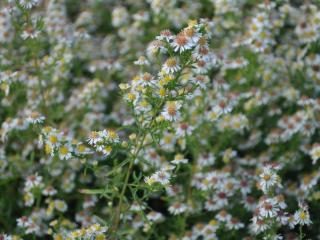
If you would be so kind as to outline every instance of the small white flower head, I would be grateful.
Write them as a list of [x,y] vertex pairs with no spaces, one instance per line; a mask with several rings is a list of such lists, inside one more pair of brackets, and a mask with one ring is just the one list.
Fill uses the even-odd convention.
[[145,206],[138,203],[139,202],[136,202],[132,203],[132,204],[130,208],[130,212],[131,211],[137,212],[145,210],[146,207]]
[[156,182],[158,182],[163,185],[167,185],[171,182],[170,181],[171,176],[169,172],[164,170],[159,170],[161,171],[158,171],[152,175]]
[[90,134],[89,138],[88,139],[88,143],[91,145],[96,145],[97,143],[102,141],[102,137],[101,139],[99,132],[95,131],[92,131]]
[[162,214],[158,212],[152,211],[147,214],[147,219],[152,222],[161,222],[164,218]]
[[159,36],[156,37],[157,40],[162,40],[160,41],[166,40],[164,41],[171,42],[174,38],[174,37],[170,30],[166,30],[168,29],[161,31]]
[[55,209],[61,212],[63,212],[67,211],[68,207],[65,201],[61,200],[55,200],[54,203]]
[[176,154],[173,161],[171,163],[175,164],[176,165],[182,164],[186,164],[188,163],[188,159],[185,159],[183,155],[181,154]]
[[42,176],[39,176],[38,173],[33,174],[35,175],[31,175],[26,178],[25,186],[25,190],[27,191],[34,188],[39,188],[43,187],[43,180]]
[[113,143],[111,144],[116,144],[120,143],[120,139],[116,131],[112,130],[108,130],[107,133],[107,137],[104,139],[108,142]]
[[141,56],[137,59],[139,60],[134,61],[134,64],[137,65],[141,66],[146,65],[150,65],[149,61],[143,56]]
[[126,8],[124,7],[117,7],[113,9],[112,14],[112,25],[115,27],[119,27],[126,24],[128,22],[129,18],[130,17],[128,12]]
[[33,27],[27,27],[21,34],[21,38],[25,39],[23,40],[30,39],[35,39],[39,37],[37,36],[39,36],[41,32],[38,30],[37,30]]
[[51,147],[55,147],[60,145],[60,142],[62,138],[61,134],[60,134],[56,131],[51,131],[48,136],[47,139],[47,144],[51,146]]
[[227,226],[228,229],[233,230],[238,230],[242,228],[244,228],[244,224],[237,219],[237,218],[234,217],[232,218],[228,221],[226,226]]
[[102,146],[98,146],[97,149],[97,150],[103,154],[104,156],[108,156],[110,155],[112,151],[112,147],[108,145],[107,146],[101,145]]
[[32,206],[34,204],[35,200],[35,198],[33,194],[29,192],[27,192],[24,196],[24,200],[25,206]]
[[188,27],[184,29],[183,28],[183,32],[187,39],[193,44],[198,44],[199,38],[200,40],[201,35],[194,27],[190,26],[191,27]]
[[151,73],[146,72],[140,76],[140,80],[138,81],[139,85],[140,85],[144,87],[148,86],[152,86],[153,83],[154,85],[154,79],[153,75],[149,74]]
[[18,1],[19,5],[20,5],[24,8],[26,9],[30,9],[35,6],[39,4],[40,2],[40,0],[20,0]]
[[315,164],[318,160],[320,157],[320,144],[314,144],[311,149],[309,153],[312,159],[312,163]]
[[226,210],[222,210],[216,215],[216,219],[221,222],[226,222],[230,221],[232,217],[230,217],[232,216],[225,211]]
[[280,178],[271,167],[267,166],[263,168],[262,172],[259,176],[260,178],[259,182],[259,186],[264,193],[268,193],[271,188],[276,187],[281,187],[280,180]]
[[63,160],[67,160],[71,158],[72,156],[71,151],[71,147],[69,145],[65,144],[63,145],[61,145],[58,150],[58,154],[60,159]]
[[176,135],[179,137],[183,137],[191,135],[193,131],[196,128],[192,126],[186,122],[182,122],[181,124],[180,122],[176,128]]
[[174,39],[172,43],[171,44],[175,52],[179,52],[181,53],[192,48],[193,47],[193,43],[187,38],[185,34],[181,33],[179,33]]
[[144,177],[146,178],[144,180],[146,184],[151,185],[155,183],[156,182],[155,175],[151,175],[153,176]]
[[310,215],[308,210],[308,206],[303,202],[299,202],[299,205],[300,209],[295,212],[294,217],[295,224],[304,225],[308,225],[312,224],[312,222],[310,218]]
[[38,112],[31,112],[28,116],[26,120],[28,120],[26,121],[32,124],[36,124],[43,123],[45,119],[45,117],[40,115]]
[[180,118],[180,114],[179,110],[181,106],[181,104],[179,102],[175,101],[170,101],[166,103],[165,108],[162,113],[163,116],[166,120],[171,121],[176,121]]
[[180,202],[176,202],[174,203],[170,206],[168,210],[169,210],[170,213],[174,215],[178,215],[187,211],[188,210],[188,206],[187,205]]
[[178,63],[178,60],[176,58],[172,57],[172,58],[167,59],[162,68],[164,72],[168,74],[178,72],[181,68]]
[[32,222],[27,216],[23,216],[17,219],[17,226],[23,228],[25,228],[29,226]]
[[53,195],[57,194],[57,190],[51,186],[47,186],[47,187],[43,189],[42,194],[45,196],[55,196]]
[[267,198],[269,199],[265,199],[259,203],[259,207],[258,205],[260,216],[262,216],[264,218],[272,218],[277,216],[277,212],[279,211],[279,208],[276,200],[272,198]]
[[259,218],[255,216],[255,217],[252,218],[252,224],[250,226],[251,230],[254,234],[258,234],[263,232],[267,230],[268,228],[269,230],[269,225],[265,219]]

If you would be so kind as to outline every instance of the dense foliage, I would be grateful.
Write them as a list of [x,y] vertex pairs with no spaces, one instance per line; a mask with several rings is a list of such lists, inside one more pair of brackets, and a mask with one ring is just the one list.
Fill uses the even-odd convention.
[[320,1],[189,0],[1,0],[0,8],[0,240],[37,239],[73,240],[134,239],[168,239],[173,240],[226,239],[318,239],[320,235],[320,195],[319,182],[320,134]]

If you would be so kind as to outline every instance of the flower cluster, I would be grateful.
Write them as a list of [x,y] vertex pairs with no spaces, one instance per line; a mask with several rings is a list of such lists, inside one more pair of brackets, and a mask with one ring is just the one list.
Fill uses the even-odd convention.
[[320,6],[318,1],[222,0],[148,0],[144,1],[122,0],[2,0],[0,7],[0,240],[39,239],[69,240],[144,239],[196,240],[201,239],[317,239],[320,235],[319,199],[320,160],[320,93]]

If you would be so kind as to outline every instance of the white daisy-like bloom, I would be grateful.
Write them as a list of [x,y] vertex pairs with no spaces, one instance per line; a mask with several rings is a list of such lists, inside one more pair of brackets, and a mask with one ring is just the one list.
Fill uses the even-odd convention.
[[246,196],[244,200],[243,201],[244,206],[247,210],[252,212],[256,209],[256,205],[255,198],[251,196]]
[[253,233],[258,234],[265,231],[269,228],[269,224],[267,224],[265,220],[257,217],[256,216],[252,218],[252,224],[250,225],[250,229]]
[[40,187],[44,186],[43,185],[42,180],[43,180],[42,176],[39,176],[38,173],[33,174],[35,175],[31,175],[26,178],[25,186],[25,190],[27,190],[27,191],[33,188]]
[[166,30],[168,29],[161,31],[159,36],[156,37],[157,40],[162,40],[160,41],[166,40],[164,41],[171,42],[174,38],[174,37],[170,30]]
[[176,165],[183,164],[184,164],[188,163],[188,159],[185,159],[183,155],[181,154],[176,154],[173,161],[170,162]]
[[296,211],[294,215],[295,224],[305,225],[309,225],[312,224],[312,220],[311,222],[310,217],[308,210],[306,209],[300,209]]
[[230,218],[232,219],[228,221],[226,225],[228,229],[233,230],[238,230],[244,227],[244,224],[243,223],[238,220],[240,219],[234,218]]
[[145,73],[141,75],[138,81],[139,86],[143,86],[144,87],[148,86],[152,86],[155,82],[154,76],[147,72],[145,72]]
[[133,19],[136,21],[147,22],[149,21],[150,16],[148,12],[149,11],[142,11],[144,10],[140,11],[137,13],[133,15]]
[[116,144],[120,143],[120,139],[117,133],[116,132],[112,130],[108,130],[108,132],[106,140],[109,142]]
[[[210,50],[208,46],[203,46],[197,45],[194,49],[192,53],[192,57],[193,55],[194,59],[199,60],[209,60],[214,61],[215,58],[212,58],[212,56],[216,56],[214,54],[210,54]],[[210,59],[211,58],[213,59]]]
[[167,51],[165,47],[164,48],[164,43],[162,41],[158,40],[155,40],[153,41],[148,45],[147,50],[147,56],[152,59],[154,59],[155,55],[159,52],[160,53],[165,53]]
[[105,129],[103,130],[98,132],[98,134],[102,140],[103,139],[108,138],[109,134],[107,130]]
[[156,222],[161,222],[159,221],[163,220],[163,215],[161,213],[153,211],[152,211],[147,214],[147,218],[149,221]]
[[175,52],[179,52],[181,53],[192,48],[194,44],[182,33],[181,33],[176,36],[171,44]]
[[220,99],[216,102],[218,103],[213,107],[213,111],[217,113],[218,115],[223,114],[227,114],[231,112],[232,111],[232,107],[228,101],[227,99]]
[[202,75],[199,75],[195,76],[195,77],[191,79],[191,82],[195,84],[201,88],[199,89],[201,89],[205,90],[207,87],[208,82],[209,84],[209,78],[206,76]]
[[176,72],[180,70],[181,68],[178,63],[177,59],[173,57],[168,59],[167,59],[163,66],[162,65],[162,70],[168,74]]
[[318,160],[320,157],[320,144],[314,144],[311,149],[309,153],[312,159],[312,163],[315,164]]
[[185,122],[183,122],[179,124],[178,125],[176,128],[176,134],[178,137],[182,137],[191,135],[193,131],[195,128],[196,127],[192,126]]
[[83,208],[86,209],[91,208],[89,207],[94,207],[98,199],[97,199],[96,195],[91,195],[86,196],[86,197],[83,203]]
[[200,155],[199,158],[197,162],[199,166],[204,167],[212,165],[215,163],[216,157],[211,153],[204,153]]
[[168,210],[169,210],[170,213],[174,215],[178,215],[187,211],[188,207],[187,205],[179,202],[176,202],[174,203],[170,206]]
[[149,61],[143,56],[141,56],[137,59],[139,60],[134,61],[134,64],[137,65],[141,66],[146,65],[150,65]]
[[112,151],[112,147],[108,145],[107,146],[101,145],[99,146],[97,146],[97,151],[101,152],[104,156],[108,156],[110,155]]
[[17,219],[17,226],[22,228],[26,228],[28,226],[32,223],[31,219],[26,216],[23,216]]
[[57,190],[51,186],[47,186],[44,190],[43,188],[42,194],[45,196],[54,196],[57,192]]
[[34,204],[35,200],[35,198],[33,194],[29,192],[27,192],[24,196],[24,202],[25,206],[32,206]]
[[287,223],[290,229],[294,229],[296,224],[296,222],[294,216],[295,215],[289,215],[288,218]]
[[186,27],[188,28],[183,29],[183,33],[186,37],[191,43],[196,44],[198,45],[201,35],[195,28],[191,27]]
[[224,191],[220,191],[218,192],[214,195],[213,200],[219,208],[222,208],[228,205],[228,194]]
[[285,202],[284,195],[280,194],[281,195],[277,195],[276,198],[278,204],[281,209],[285,209],[287,206],[287,204]]
[[30,9],[35,6],[39,4],[40,2],[40,0],[20,0],[18,1],[21,6],[26,9]]
[[287,213],[282,210],[279,210],[277,213],[277,218],[276,216],[277,221],[281,223],[282,225],[286,225],[288,224],[288,220],[289,218]]
[[216,216],[216,219],[221,222],[227,222],[231,220],[231,215],[226,212],[225,210],[221,210]]
[[163,111],[162,110],[162,115],[166,120],[171,121],[176,121],[180,118],[180,114],[179,110],[181,107],[181,103],[180,103],[176,101],[168,101]]
[[26,119],[27,121],[28,122],[32,124],[36,124],[43,123],[45,119],[45,117],[40,115],[40,113],[36,112],[31,112]]
[[211,63],[202,59],[198,60],[193,64],[194,68],[194,71],[198,74],[205,74],[209,71],[212,66]]
[[217,221],[213,219],[214,220],[212,220],[206,225],[204,227],[201,232],[201,234],[202,234],[204,238],[202,239],[217,239],[216,232],[219,226],[219,225]]
[[87,140],[90,145],[94,145],[97,144],[97,143],[102,141],[102,139],[98,131],[92,131],[90,134],[89,138],[87,139],[89,140]]
[[92,153],[92,151],[82,143],[78,143],[74,148],[75,153],[80,155],[84,155]]
[[39,37],[37,36],[39,36],[41,32],[31,27],[30,27],[26,29],[21,33],[21,38],[25,39],[23,40],[30,39],[35,39]]
[[97,223],[92,225],[87,229],[87,232],[90,233],[90,232],[95,235],[100,235],[104,233],[108,230],[108,227],[104,227]]
[[214,121],[218,120],[221,115],[222,115],[222,110],[221,112],[220,108],[214,107],[214,108],[206,113],[206,118],[210,121]]
[[223,68],[226,69],[237,69],[242,68],[248,65],[249,61],[244,58],[240,58],[240,57],[234,60],[226,60],[223,65]]
[[144,181],[145,181],[146,184],[151,185],[156,182],[156,178],[154,177],[157,177],[153,174],[152,176],[145,177]]
[[261,189],[264,193],[268,193],[269,189],[275,186],[281,186],[279,181],[279,177],[270,167],[266,167],[262,170],[264,171],[259,175],[260,178],[259,185]]
[[216,203],[213,199],[208,199],[205,203],[205,209],[208,211],[215,211],[219,209],[219,208]]
[[115,27],[119,27],[126,24],[128,21],[130,17],[128,12],[126,8],[124,7],[117,7],[113,9],[112,14],[112,25]]
[[151,176],[156,180],[154,181],[158,182],[163,185],[168,185],[170,182],[170,178],[171,176],[169,172],[167,171],[162,170],[158,171]]
[[279,208],[276,200],[272,198],[268,198],[270,199],[266,199],[261,202],[258,207],[260,211],[259,212],[262,217],[267,218],[271,218],[277,216],[277,212],[279,211]]
[[61,200],[56,200],[55,199],[54,204],[55,207],[58,211],[63,212],[67,211],[68,207],[65,201]]
[[72,157],[71,152],[71,147],[67,145],[61,145],[58,150],[58,154],[60,159],[63,160],[67,160],[71,158]]
[[138,112],[136,113],[141,113],[139,114],[146,112],[151,111],[152,107],[151,104],[150,104],[145,100],[141,100],[143,101],[139,101],[135,104],[137,104],[135,108],[135,110]]
[[130,208],[130,211],[132,211],[136,212],[145,210],[146,207],[145,206],[140,204],[136,202],[132,203],[132,204]]

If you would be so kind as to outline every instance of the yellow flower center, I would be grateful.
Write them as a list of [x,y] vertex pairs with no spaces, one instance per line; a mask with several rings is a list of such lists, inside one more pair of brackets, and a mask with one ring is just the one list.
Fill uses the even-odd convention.
[[58,141],[58,140],[57,136],[53,135],[52,134],[49,138],[49,141],[53,144],[57,143]]
[[59,153],[63,155],[64,155],[68,154],[69,150],[66,146],[61,146],[59,150]]
[[307,218],[307,214],[303,211],[302,211],[299,216],[300,216],[301,219],[304,220]]
[[269,174],[265,174],[263,177],[263,178],[265,181],[269,181],[271,177]]
[[167,107],[167,111],[170,116],[175,116],[177,111],[176,106],[174,102],[169,102],[171,103],[168,103]]
[[175,58],[170,58],[166,61],[166,65],[169,67],[172,67],[177,65],[177,62]]
[[109,131],[109,135],[110,139],[116,139],[117,137],[117,133],[113,131]]

